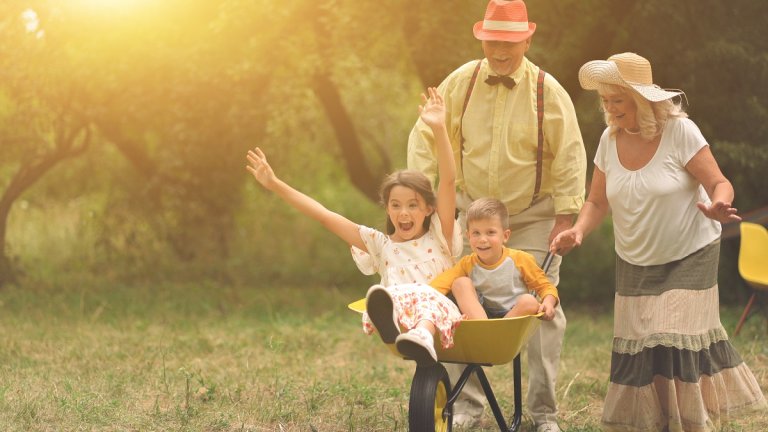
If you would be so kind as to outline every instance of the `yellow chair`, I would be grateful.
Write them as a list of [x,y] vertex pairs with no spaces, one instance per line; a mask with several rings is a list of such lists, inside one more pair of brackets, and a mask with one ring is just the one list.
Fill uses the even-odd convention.
[[740,222],[741,239],[738,264],[739,271],[741,276],[754,290],[740,319],[735,331],[734,336],[738,335],[744,323],[755,300],[757,294],[757,290],[768,290],[768,230],[763,226],[758,224],[747,222]]

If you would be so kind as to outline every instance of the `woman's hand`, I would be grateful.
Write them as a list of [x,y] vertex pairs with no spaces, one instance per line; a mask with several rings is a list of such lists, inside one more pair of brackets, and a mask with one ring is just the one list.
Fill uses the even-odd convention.
[[259,183],[266,188],[269,189],[275,184],[277,178],[267,160],[266,156],[260,148],[256,147],[253,151],[249,150],[247,154],[247,159],[249,163],[246,167],[248,171],[252,174]]
[[720,222],[721,223],[734,222],[741,221],[741,217],[738,217],[736,208],[731,207],[731,203],[719,201],[715,201],[709,206],[701,202],[697,203],[697,206],[702,213],[709,218]]
[[550,245],[550,252],[557,254],[562,256],[570,252],[575,247],[580,246],[583,240],[583,233],[573,228],[560,232],[555,238],[554,238]]
[[445,120],[446,112],[443,98],[434,87],[428,87],[428,95],[422,94],[423,105],[419,105],[419,111],[420,117],[429,127],[433,129],[441,127],[445,124]]

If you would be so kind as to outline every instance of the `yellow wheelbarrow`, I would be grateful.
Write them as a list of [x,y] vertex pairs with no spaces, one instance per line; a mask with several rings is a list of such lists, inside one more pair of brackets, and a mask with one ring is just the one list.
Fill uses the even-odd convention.
[[[445,350],[437,340],[435,346],[439,362],[463,364],[467,366],[452,388],[446,368],[440,363],[426,367],[417,367],[411,385],[409,405],[409,429],[414,432],[450,432],[452,428],[453,405],[473,373],[477,376],[499,427],[501,432],[518,432],[522,419],[522,403],[520,351],[539,326],[541,313],[537,315],[509,318],[470,320],[462,321],[454,335],[454,347]],[[490,384],[483,370],[483,366],[503,365],[513,361],[514,398],[514,413],[509,426],[504,418]],[[361,313],[365,311],[367,300],[363,298],[348,305],[349,309]],[[546,271],[553,257],[548,254],[542,266]],[[393,344],[386,344],[395,355],[402,357]]]

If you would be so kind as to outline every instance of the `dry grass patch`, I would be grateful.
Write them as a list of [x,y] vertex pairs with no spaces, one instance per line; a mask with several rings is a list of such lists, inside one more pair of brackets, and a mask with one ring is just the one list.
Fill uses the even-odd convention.
[[[407,431],[407,408],[413,364],[396,358],[375,338],[362,335],[357,315],[346,310],[344,304],[363,294],[350,290],[267,287],[259,290],[201,284],[197,286],[124,286],[75,288],[9,288],[0,293],[0,430],[7,431],[320,431]],[[590,310],[567,309],[569,322],[557,390],[563,427],[570,431],[597,431],[609,369],[612,319],[610,309]],[[734,343],[753,370],[764,390],[768,387],[768,359],[764,321],[754,316]],[[512,415],[512,376],[511,365],[486,369],[505,415]],[[727,432],[768,430],[766,415],[752,415],[726,426]],[[726,328],[732,329],[739,310],[725,309]],[[487,413],[479,430],[495,430],[494,418]]]

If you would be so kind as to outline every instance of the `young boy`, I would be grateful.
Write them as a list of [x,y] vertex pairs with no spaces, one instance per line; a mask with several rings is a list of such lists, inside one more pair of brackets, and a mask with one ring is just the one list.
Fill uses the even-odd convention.
[[[482,198],[473,202],[467,210],[467,232],[472,253],[462,258],[455,266],[436,277],[429,285],[444,293],[451,292],[456,299],[460,310],[469,319],[481,319],[532,315],[542,312],[542,319],[551,321],[554,317],[554,310],[559,301],[557,288],[549,281],[544,272],[537,264],[533,256],[523,251],[507,248],[505,244],[511,234],[506,206],[496,198]],[[541,304],[530,292],[534,291],[542,299]]]

